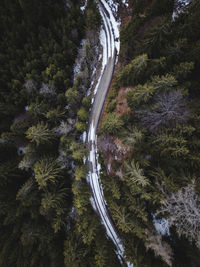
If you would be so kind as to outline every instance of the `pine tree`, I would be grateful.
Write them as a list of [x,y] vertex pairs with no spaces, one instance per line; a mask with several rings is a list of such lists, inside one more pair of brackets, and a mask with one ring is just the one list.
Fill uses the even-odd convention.
[[89,201],[90,193],[87,186],[82,183],[78,182],[74,182],[72,186],[72,191],[74,195],[74,204],[77,211],[79,215],[83,215],[87,210],[90,203]]
[[80,166],[76,166],[75,169],[75,178],[78,182],[79,181],[82,179],[86,179],[87,173],[87,169],[86,165],[82,165]]
[[159,144],[159,150],[161,151],[161,155],[166,155],[174,157],[185,156],[189,153],[189,150],[187,146],[187,141],[184,137],[179,135],[169,134],[165,132],[161,132],[163,133],[158,134],[153,142],[153,144]]
[[147,84],[141,85],[140,84],[135,87],[131,89],[132,90],[128,92],[127,97],[127,101],[130,108],[131,106],[132,110],[136,109],[134,108],[140,105],[139,104],[148,102],[150,100],[154,93],[155,89],[151,84]]
[[194,68],[194,62],[183,62],[178,65],[175,65],[174,68],[174,73],[178,80],[179,79],[181,82],[184,79],[188,78],[188,77],[191,73]]
[[65,116],[65,112],[60,110],[59,106],[58,108],[51,110],[46,113],[46,115],[45,115],[48,120],[49,121],[53,123],[55,123],[61,120]]
[[117,86],[127,86],[137,82],[140,80],[142,74],[145,70],[147,66],[148,58],[147,54],[143,54],[138,56],[134,59],[128,65],[124,67],[120,73],[118,73],[117,78]]
[[28,139],[32,142],[36,143],[37,146],[41,145],[39,144],[44,144],[51,143],[54,139],[55,137],[53,133],[44,122],[40,122],[42,123],[39,123],[35,126],[30,127],[27,131],[26,134],[27,139]]
[[130,219],[130,214],[127,212],[126,207],[122,207],[113,202],[111,206],[112,213],[113,217],[116,222],[117,228],[118,226],[120,230],[125,233],[131,233],[133,230],[134,224],[131,218]]
[[130,185],[130,187],[134,187],[134,185],[142,185],[140,186],[144,187],[150,184],[149,183],[148,179],[144,176],[144,172],[141,168],[140,170],[139,163],[137,162],[135,163],[133,159],[130,163],[126,162],[125,163],[125,176],[124,174],[125,180],[126,180],[128,185]]
[[87,262],[86,258],[85,258],[87,254],[87,250],[86,248],[83,244],[81,240],[81,238],[77,233],[73,232],[69,232],[65,241],[64,248],[64,262],[66,267],[70,266],[73,267],[77,267],[81,265],[81,266],[85,267],[87,266]]
[[160,77],[161,76],[153,76],[152,79],[151,84],[154,88],[154,90],[158,92],[161,91],[165,91],[165,92],[172,89],[173,88],[177,85],[177,81],[173,75],[167,74]]
[[72,150],[72,155],[73,159],[79,161],[79,162],[83,161],[84,156],[85,157],[87,150],[82,143],[79,143],[73,142],[70,147],[71,152]]
[[61,170],[56,161],[55,158],[50,157],[48,158],[43,158],[35,163],[34,168],[34,175],[39,187],[39,189],[45,189],[49,183],[55,184],[61,176]]
[[83,107],[82,106],[78,112],[78,116],[80,120],[84,122],[88,121],[89,117],[89,114],[87,110]]
[[143,135],[142,131],[135,127],[134,127],[130,129],[127,130],[129,131],[122,131],[120,135],[120,138],[125,145],[129,146],[133,146],[138,144],[141,143],[142,140],[144,135]]
[[66,94],[65,95],[68,103],[73,109],[76,106],[77,109],[77,104],[78,104],[80,99],[80,95],[78,91],[74,88],[69,88],[66,92]]
[[115,134],[123,127],[124,123],[118,114],[112,113],[107,114],[104,118],[103,116],[102,122],[102,126],[101,127],[103,132],[107,133],[108,134]]

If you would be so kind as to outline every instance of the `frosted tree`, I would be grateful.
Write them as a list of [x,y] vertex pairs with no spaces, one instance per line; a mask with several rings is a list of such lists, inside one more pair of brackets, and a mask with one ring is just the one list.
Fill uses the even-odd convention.
[[41,92],[39,93],[45,96],[49,96],[52,95],[52,96],[56,94],[54,86],[50,84],[42,83],[42,85],[39,92]]
[[57,159],[57,163],[58,163],[61,169],[63,169],[67,167],[69,163],[68,159],[66,153],[67,155],[66,151],[65,151],[61,149],[59,149],[59,155]]
[[156,130],[160,127],[168,124],[177,122],[182,123],[186,122],[190,114],[188,110],[187,109],[183,94],[180,90],[175,90],[168,93],[164,93],[156,95],[154,99],[155,104],[149,109],[151,110],[138,110],[137,113],[140,119],[142,125],[143,125],[152,131]]
[[162,202],[162,206],[156,214],[165,213],[169,214],[168,219],[169,226],[175,226],[177,232],[179,236],[184,236],[191,241],[195,241],[198,248],[200,249],[200,241],[199,243],[200,237],[200,197],[199,193],[195,192],[195,185],[196,184],[192,183],[187,186],[182,188],[176,192],[170,194],[162,189],[165,196],[166,200]]
[[169,244],[162,240],[162,236],[157,234],[153,234],[148,231],[147,233],[148,239],[148,241],[144,243],[148,251],[148,249],[152,249],[154,252],[156,256],[160,256],[169,266],[172,266],[172,250]]
[[62,120],[63,121],[61,121],[59,126],[55,128],[54,128],[53,132],[54,130],[55,134],[59,136],[66,135],[73,130],[73,127],[66,122]]
[[26,81],[24,85],[28,93],[31,93],[36,90],[37,85],[35,81],[31,79],[30,79],[26,80]]

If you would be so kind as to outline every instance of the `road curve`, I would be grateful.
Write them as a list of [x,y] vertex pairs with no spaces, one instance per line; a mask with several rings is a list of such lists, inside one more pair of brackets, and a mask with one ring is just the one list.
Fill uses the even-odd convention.
[[103,48],[103,52],[102,69],[96,88],[96,92],[93,105],[90,116],[89,127],[87,141],[89,149],[89,153],[88,160],[89,169],[88,180],[91,188],[93,199],[93,204],[95,209],[98,213],[109,237],[113,242],[116,248],[116,252],[123,266],[128,266],[132,267],[131,263],[126,263],[123,258],[124,250],[123,246],[114,226],[109,214],[106,203],[104,198],[102,186],[100,180],[97,147],[97,131],[99,122],[103,108],[105,100],[112,78],[115,66],[117,53],[116,44],[116,38],[120,37],[116,35],[116,25],[113,25],[113,18],[108,6],[105,0],[96,0],[99,8],[100,13],[102,17],[103,25],[104,36],[106,41]]

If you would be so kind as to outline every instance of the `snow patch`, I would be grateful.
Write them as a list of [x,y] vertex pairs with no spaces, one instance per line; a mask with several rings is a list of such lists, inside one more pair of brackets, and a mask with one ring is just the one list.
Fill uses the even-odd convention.
[[122,0],[122,2],[126,7],[127,9],[129,6],[128,0]]
[[91,195],[90,197],[90,201],[92,206],[95,211],[97,211],[96,205],[93,197]]
[[80,11],[84,12],[86,8],[87,4],[87,0],[85,0],[85,4],[79,8],[82,10]]
[[86,160],[87,160],[85,156],[83,158],[83,163],[86,164]]
[[169,229],[169,225],[168,221],[164,218],[158,219],[156,219],[156,217],[153,213],[153,222],[156,230],[158,234],[165,235],[170,235]]
[[73,72],[74,76],[73,81],[75,82],[77,75],[80,73],[82,61],[83,61],[84,57],[82,54],[84,53],[84,46],[86,42],[86,39],[82,39],[80,43],[80,48],[78,50],[78,56],[76,60],[73,68]]
[[112,0],[107,0],[107,2],[111,9],[114,14],[117,14],[118,10],[120,4],[116,2],[115,2]]
[[87,135],[87,132],[85,130],[81,136],[80,135],[80,140],[84,143],[85,143]]
[[113,34],[110,35],[113,35],[114,33],[114,43],[112,40],[112,45],[114,49],[112,50],[114,51],[116,47],[118,53],[119,53],[120,47],[120,40],[119,42],[120,34],[120,26],[121,22],[116,20],[112,12],[112,10],[109,5],[105,0],[101,0],[102,3],[104,7],[108,13],[109,15],[109,20],[107,15],[106,17],[101,10],[100,8],[100,12],[104,22],[105,25],[109,25],[109,28],[112,29]]
[[111,168],[111,164],[109,163],[107,166],[108,171],[110,172]]
[[190,4],[191,0],[176,0],[175,3],[175,9],[172,15],[172,21],[173,21],[178,17],[180,13],[184,12],[184,8],[189,4]]
[[[90,149],[88,159],[90,170],[87,177],[87,181],[90,185],[92,192],[93,196],[90,200],[94,209],[98,211],[102,223],[106,229],[107,234],[116,246],[116,252],[122,264],[122,260],[124,252],[124,248],[121,241],[116,232],[112,223],[107,214],[107,209],[105,200],[103,194],[103,189],[100,180],[99,174],[101,167],[98,162],[97,143],[96,127],[93,120],[91,121],[88,133],[88,142]],[[116,20],[112,12],[111,5],[117,10],[118,6],[111,0],[100,0],[101,4],[103,5],[107,12],[105,12],[99,5],[99,11],[102,17],[103,22],[104,26],[101,28],[100,37],[100,42],[103,50],[102,59],[102,65],[100,75],[94,90],[94,95],[96,94],[106,66],[110,59],[114,56],[115,52],[119,53],[120,46],[119,35],[120,22]],[[127,263],[127,267],[133,267],[133,264]],[[93,96],[92,103],[95,101]]]

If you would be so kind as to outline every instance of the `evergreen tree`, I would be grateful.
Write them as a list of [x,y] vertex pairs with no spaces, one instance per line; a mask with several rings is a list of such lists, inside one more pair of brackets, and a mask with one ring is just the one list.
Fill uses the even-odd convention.
[[103,118],[102,123],[102,131],[108,134],[116,134],[122,127],[124,123],[123,122],[119,115],[114,113],[110,113],[108,114]]
[[58,165],[54,158],[50,157],[51,158],[43,158],[35,163],[34,166],[34,175],[39,187],[39,189],[45,189],[48,185],[50,183],[54,184],[58,182],[58,180],[61,176],[61,170]]
[[54,137],[53,133],[44,122],[40,122],[42,123],[39,123],[35,126],[30,127],[27,131],[26,134],[27,139],[28,139],[32,142],[34,142],[38,147],[41,144],[45,144],[50,143],[54,140],[55,136]]

